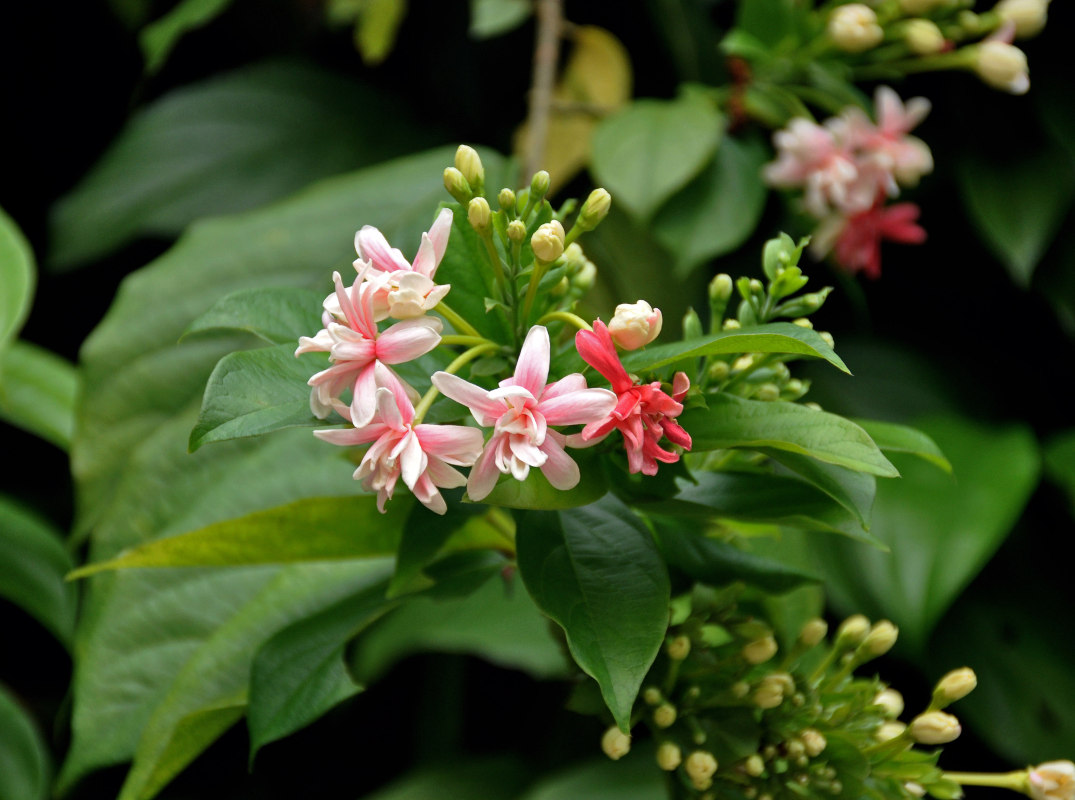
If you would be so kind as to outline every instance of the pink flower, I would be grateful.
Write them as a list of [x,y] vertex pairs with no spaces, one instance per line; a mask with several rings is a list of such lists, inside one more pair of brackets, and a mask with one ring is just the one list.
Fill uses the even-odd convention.
[[[378,508],[383,514],[386,501],[392,497],[396,484],[400,478],[424,506],[439,514],[445,514],[447,504],[437,488],[453,488],[465,485],[466,478],[450,465],[471,466],[482,451],[483,437],[481,431],[466,426],[450,425],[413,424],[414,408],[406,393],[397,388],[382,387],[376,388],[376,412],[373,420],[365,426],[344,430],[317,430],[314,434],[327,442],[347,446],[371,444],[354,474],[355,480],[362,480],[364,488],[378,493]],[[377,364],[377,371],[386,371],[387,367]]]
[[920,212],[919,206],[912,203],[900,203],[885,207],[882,203],[884,198],[880,197],[872,208],[843,217],[834,217],[822,224],[815,235],[811,249],[816,258],[821,258],[831,249],[838,264],[852,272],[863,271],[869,278],[878,278],[881,273],[880,247],[882,239],[907,244],[920,244],[926,239],[926,232],[917,222]]
[[408,263],[399,249],[391,247],[382,233],[373,226],[365,226],[355,234],[355,247],[359,257],[353,264],[360,274],[366,273],[371,280],[383,279],[374,295],[375,319],[380,320],[389,316],[399,319],[408,319],[420,316],[434,308],[449,291],[451,285],[438,285],[432,280],[445,253],[453,221],[453,212],[447,208],[442,210],[427,233],[422,233],[422,241],[413,263]]
[[845,138],[856,153],[860,172],[872,177],[875,186],[893,197],[899,194],[898,185],[912,186],[933,169],[933,159],[929,148],[921,139],[908,135],[928,114],[931,106],[925,97],[912,98],[904,104],[895,91],[882,85],[876,90],[874,102],[877,121],[876,125],[858,108],[849,108],[839,117]]
[[[333,365],[311,377],[311,408],[315,416],[324,419],[333,408],[359,427],[369,424],[377,407],[376,390],[383,386],[413,393],[391,370],[375,371],[376,364],[398,364],[412,360],[432,350],[440,341],[441,321],[435,318],[423,317],[401,321],[379,333],[374,316],[374,296],[380,287],[377,281],[363,282],[364,274],[359,274],[349,291],[344,289],[339,273],[334,273],[335,295],[340,311],[336,313],[326,306],[326,327],[313,337],[301,337],[295,355],[314,351],[329,352]],[[342,392],[349,388],[353,391],[349,410],[339,398]]]
[[640,300],[633,304],[617,304],[614,315],[608,326],[611,335],[616,344],[625,350],[636,350],[652,342],[659,334],[662,328],[662,315],[660,310],[652,308],[646,301]]
[[576,346],[581,357],[610,381],[618,402],[605,418],[589,423],[582,431],[582,440],[598,440],[618,428],[624,438],[630,472],[656,475],[658,462],[673,463],[679,460],[679,454],[662,448],[659,443],[663,437],[687,450],[693,445],[690,435],[673,419],[683,411],[682,400],[689,388],[689,379],[683,371],[675,374],[671,397],[662,390],[660,382],[637,385],[621,364],[607,326],[600,320],[596,320],[592,332],[580,331],[576,334]]
[[433,384],[445,395],[468,407],[480,426],[494,426],[494,432],[469,475],[467,490],[471,500],[479,501],[491,492],[500,474],[510,474],[518,480],[525,480],[532,466],[540,469],[553,487],[564,490],[574,487],[581,480],[578,466],[565,452],[566,437],[548,426],[583,424],[605,417],[616,404],[616,396],[605,389],[589,389],[582,374],[575,373],[547,385],[550,357],[550,340],[546,327],[534,326],[529,332],[519,355],[514,376],[500,381],[499,388],[489,391],[448,373],[438,372],[433,375]]

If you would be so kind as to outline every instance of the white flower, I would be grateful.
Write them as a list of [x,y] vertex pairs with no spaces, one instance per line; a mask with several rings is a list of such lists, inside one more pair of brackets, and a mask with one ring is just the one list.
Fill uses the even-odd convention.
[[1047,12],[1049,0],[1000,0],[994,9],[1003,21],[1014,24],[1016,37],[1021,39],[1035,36],[1044,29],[1047,18]]
[[640,300],[635,303],[617,305],[614,316],[607,326],[614,342],[624,350],[636,350],[653,341],[661,331],[663,318],[660,310],[652,308],[647,301]]
[[978,75],[988,84],[996,88],[1015,94],[1024,94],[1029,88],[1028,65],[1025,53],[1015,46],[1001,41],[989,40],[978,45],[976,68]]
[[876,13],[866,5],[859,3],[850,3],[836,8],[829,17],[827,29],[829,37],[839,49],[849,52],[862,52],[880,44],[884,37],[884,33],[877,21]]
[[1042,763],[1028,772],[1028,780],[1030,797],[1034,800],[1075,800],[1075,763],[1065,760]]

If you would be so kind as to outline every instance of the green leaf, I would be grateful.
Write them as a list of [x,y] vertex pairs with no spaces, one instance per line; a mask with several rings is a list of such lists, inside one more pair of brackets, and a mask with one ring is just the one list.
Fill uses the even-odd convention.
[[325,362],[315,354],[296,358],[294,345],[290,343],[230,353],[220,360],[208,381],[199,418],[190,435],[189,450],[193,452],[208,443],[255,436],[292,427],[330,424],[313,416],[310,405],[310,391],[307,381]]
[[[50,266],[65,270],[97,259],[143,235],[173,237],[197,218],[252,209],[287,196],[315,180],[379,161],[429,141],[421,126],[408,125],[392,100],[334,75],[298,62],[269,62],[172,91],[136,114],[82,181],[55,205],[50,222]],[[378,125],[368,125],[369,108],[377,108]],[[354,228],[366,221],[356,217],[349,225]],[[386,196],[397,190],[381,187]],[[324,265],[342,262],[341,256]]]
[[719,586],[741,581],[773,593],[782,593],[807,583],[818,583],[821,579],[817,575],[745,551],[730,543],[710,538],[701,532],[684,528],[679,520],[667,518],[656,518],[656,538],[661,552],[668,564],[681,570],[695,580]]
[[356,682],[348,671],[344,658],[347,642],[391,607],[385,599],[386,583],[381,582],[352,593],[317,614],[298,621],[278,632],[258,650],[251,668],[248,720],[251,764],[262,746],[305,727],[334,706],[365,688]]
[[1075,430],[1068,430],[1050,439],[1046,445],[1044,453],[1045,465],[1047,474],[1050,479],[1065,489],[1072,504],[1072,508],[1075,509]]
[[470,15],[469,36],[474,39],[482,39],[491,38],[516,28],[530,17],[532,10],[531,3],[526,0],[470,0]]
[[845,609],[891,619],[901,628],[901,642],[920,652],[932,630],[947,609],[1005,539],[1038,482],[1040,459],[1035,439],[1029,430],[1020,426],[981,426],[953,417],[924,421],[920,427],[938,443],[953,464],[954,476],[939,472],[933,464],[905,455],[898,458],[903,479],[879,484],[873,514],[872,534],[892,548],[890,554],[838,540],[816,560],[817,569],[825,575],[832,599]]
[[675,255],[675,272],[680,278],[714,258],[735,250],[749,238],[760,220],[768,193],[766,185],[760,179],[761,168],[771,155],[759,139],[739,140],[726,136],[709,165],[687,185],[660,208],[653,222],[653,231],[656,238]]
[[16,335],[23,325],[31,306],[36,278],[36,267],[32,249],[13,220],[0,207],[0,284],[3,288],[0,298],[0,357],[7,342]]
[[156,708],[141,735],[132,768],[119,795],[119,800],[146,800],[153,796],[235,719],[233,707],[245,704],[252,662],[259,647],[272,635],[296,620],[319,612],[362,585],[368,586],[384,580],[392,567],[389,559],[354,563],[306,565],[283,572],[269,582],[196,650],[173,681],[166,696]]
[[870,514],[876,491],[876,479],[871,475],[824,463],[798,453],[776,449],[762,449],[761,451],[785,468],[798,475],[826,494],[854,515],[859,521],[864,529],[869,530]]
[[421,767],[373,794],[365,795],[361,800],[443,800],[473,800],[478,797],[484,800],[516,800],[525,783],[525,773],[521,764],[509,759],[491,759],[475,760],[469,759],[465,761],[454,760],[451,764]]
[[608,492],[608,479],[596,453],[575,450],[570,456],[579,464],[581,477],[578,485],[566,491],[554,488],[539,469],[531,469],[527,478],[520,482],[510,475],[502,477],[493,490],[482,502],[486,504],[508,508],[553,511],[587,505],[598,500]]
[[640,748],[643,752],[633,752],[616,762],[604,759],[569,768],[545,778],[522,796],[522,800],[565,800],[569,797],[590,800],[662,800],[668,795],[660,771],[653,766],[653,754],[646,748]]
[[399,28],[406,14],[408,0],[363,0],[359,7],[354,34],[355,45],[366,65],[377,65],[384,61],[390,53],[395,43]]
[[550,627],[528,594],[512,579],[498,577],[461,596],[444,598],[410,594],[401,605],[379,621],[356,641],[351,660],[352,671],[359,682],[368,685],[388,671],[391,666],[412,653],[432,651],[475,655],[501,667],[521,670],[538,679],[559,678],[565,676],[567,665],[560,645],[550,634]]
[[884,477],[896,477],[899,473],[861,427],[843,417],[789,402],[767,402],[746,400],[723,393],[708,398],[709,409],[687,409],[677,421],[692,435],[694,451],[730,448],[774,448],[809,456],[820,461]]
[[232,0],[182,0],[164,15],[145,27],[139,34],[139,44],[145,60],[145,70],[147,74],[155,74],[163,65],[183,34],[204,26],[221,14],[231,5]]
[[113,559],[86,565],[71,573],[70,578],[80,578],[108,570],[152,567],[241,566],[332,560],[375,558],[394,554],[399,541],[399,531],[411,505],[400,497],[387,506],[385,515],[378,512],[376,498],[371,496],[302,498],[292,503],[220,522],[180,535],[157,539],[122,552]]
[[75,368],[63,358],[28,342],[15,341],[0,356],[0,418],[34,434],[65,450],[69,449],[74,432],[77,377]]
[[459,505],[453,499],[444,515],[439,515],[418,503],[414,504],[403,526],[397,554],[396,569],[387,594],[394,597],[409,591],[425,566],[434,559],[457,530],[480,512],[481,507]]
[[64,576],[72,567],[71,560],[63,544],[63,535],[50,524],[26,510],[5,496],[0,495],[0,572],[3,576],[0,586],[0,595],[26,611],[43,625],[66,646],[70,646],[74,631],[77,605],[77,590],[64,582]]
[[1022,287],[1028,286],[1035,269],[1057,232],[1075,197],[1075,182],[1071,162],[1057,146],[1026,150],[1015,160],[1001,161],[969,156],[957,161],[957,174],[967,213],[983,239],[1009,271],[1013,280]]
[[638,100],[603,121],[593,134],[591,167],[598,182],[611,192],[616,202],[640,219],[647,221],[670,196],[689,182],[711,158],[722,138],[722,117],[708,101],[695,97],[683,97],[675,100]]
[[736,18],[736,29],[750,34],[766,45],[771,47],[780,43],[782,39],[791,35],[795,30],[796,16],[802,14],[794,0],[746,0],[738,6]]
[[668,621],[669,583],[667,572],[650,534],[640,519],[617,499],[609,496],[591,505],[560,512],[529,512],[518,515],[517,556],[521,576],[536,604],[565,630],[570,651],[578,665],[600,685],[603,697],[620,729],[629,732],[631,710],[639,688],[664,639]]
[[925,433],[912,427],[884,421],[859,419],[852,420],[866,431],[882,451],[890,453],[902,453],[914,455],[932,464],[948,473],[952,473],[952,466],[935,442]]
[[33,720],[1,684],[0,686],[0,797],[15,800],[47,800],[50,796],[49,786],[51,766],[47,748]]
[[786,322],[776,322],[744,329],[731,330],[696,339],[653,346],[625,355],[621,361],[629,371],[640,372],[654,370],[684,361],[710,355],[721,355],[747,353],[774,353],[791,354],[822,358],[846,373],[851,373],[840,358],[816,331]]
[[[436,274],[437,283],[452,285],[451,289],[444,303],[476,328],[482,335],[497,341],[506,340],[507,332],[502,313],[495,310],[496,300],[491,308],[487,302],[494,294],[494,278],[485,247],[467,219],[467,211],[460,204],[444,204],[453,210],[453,227],[445,254]],[[488,164],[483,151],[482,160],[486,168],[488,185],[498,185],[489,174]]]
[[320,313],[325,295],[311,290],[295,287],[268,287],[241,290],[221,298],[210,309],[193,321],[184,333],[183,337],[206,332],[229,331],[246,331],[270,344],[296,344],[300,336],[313,336],[322,326]]

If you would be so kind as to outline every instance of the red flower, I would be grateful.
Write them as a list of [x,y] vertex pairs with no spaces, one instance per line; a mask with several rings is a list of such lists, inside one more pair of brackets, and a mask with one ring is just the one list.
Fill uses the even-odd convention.
[[673,463],[679,460],[679,454],[662,448],[659,443],[663,437],[689,451],[692,444],[691,436],[674,420],[683,410],[681,401],[689,388],[689,379],[684,372],[675,373],[672,396],[662,390],[660,382],[637,385],[621,364],[607,326],[597,319],[593,331],[579,331],[576,335],[576,346],[582,358],[610,381],[617,400],[616,406],[606,418],[586,425],[581,434],[583,440],[595,442],[617,428],[623,434],[630,473],[657,474],[658,462]]
[[926,239],[926,232],[917,222],[920,212],[919,206],[912,203],[900,203],[885,207],[880,198],[872,208],[845,217],[826,232],[824,224],[817,234],[818,249],[822,252],[831,244],[836,263],[851,272],[863,271],[869,278],[878,278],[881,273],[881,241],[886,240],[907,244],[920,244]]

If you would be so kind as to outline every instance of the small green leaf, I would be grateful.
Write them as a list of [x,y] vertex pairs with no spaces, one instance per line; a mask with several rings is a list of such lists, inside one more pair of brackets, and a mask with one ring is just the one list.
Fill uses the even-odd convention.
[[733,251],[749,238],[760,220],[768,193],[767,188],[760,178],[761,168],[769,157],[769,151],[759,139],[741,140],[725,137],[710,164],[687,185],[660,208],[653,222],[653,232],[656,238],[675,255],[675,273],[681,278],[709,260]]
[[218,331],[246,331],[271,344],[296,344],[300,336],[313,336],[322,328],[321,319],[322,303],[330,288],[327,284],[325,294],[296,287],[271,287],[246,289],[226,295],[215,303],[210,309],[193,321],[183,334],[183,338],[199,333]]
[[47,628],[66,646],[70,646],[74,631],[77,602],[77,593],[72,586],[64,584],[64,576],[74,567],[63,543],[63,535],[51,525],[0,494],[0,574],[4,575],[0,583],[0,595],[26,611]]
[[509,759],[454,760],[450,764],[420,767],[372,794],[364,795],[361,800],[451,800],[517,800],[526,782],[526,773],[521,764]]
[[407,12],[407,0],[362,0],[358,8],[359,12],[356,21],[354,38],[356,47],[366,65],[377,65],[384,61],[390,53],[395,43],[399,28]]
[[948,473],[952,473],[952,466],[936,444],[927,434],[912,427],[883,421],[859,419],[852,420],[866,431],[882,451],[893,453],[905,453],[913,455],[933,464]]
[[48,750],[34,721],[7,691],[4,687],[0,684],[0,797],[13,800],[46,800],[50,797],[49,784],[51,768]]
[[862,428],[843,417],[789,402],[767,402],[747,400],[722,393],[708,399],[709,409],[687,409],[677,421],[692,435],[694,451],[730,448],[775,448],[809,456],[820,461],[884,477],[896,477],[899,473]]
[[519,481],[509,475],[502,477],[491,493],[480,502],[507,508],[538,510],[557,510],[585,506],[598,500],[608,492],[608,480],[599,458],[594,452],[574,451],[570,455],[579,465],[581,477],[579,483],[570,490],[555,489],[539,469],[531,469],[525,481]]
[[[479,331],[482,335],[497,341],[506,341],[507,333],[503,323],[504,315],[497,308],[504,308],[503,304],[492,299],[495,294],[493,276],[487,253],[478,235],[469,224],[466,210],[458,204],[446,204],[454,213],[452,230],[445,254],[437,271],[437,282],[453,286],[444,302]],[[487,173],[487,182],[491,185],[496,185]],[[485,164],[485,154],[480,150]]]
[[730,330],[697,339],[653,346],[623,356],[622,363],[631,372],[641,372],[653,370],[683,361],[710,355],[721,355],[745,353],[783,353],[822,358],[846,373],[851,374],[842,360],[819,335],[816,331],[786,322],[776,322],[744,329]]
[[618,499],[609,496],[591,505],[560,512],[528,512],[518,515],[517,554],[521,576],[536,604],[565,630],[570,651],[578,665],[599,683],[605,701],[622,731],[629,732],[631,709],[643,680],[658,651],[666,633],[670,587],[667,572],[650,534],[640,519]]
[[522,796],[521,800],[601,800],[661,800],[668,796],[660,771],[654,768],[652,752],[633,752],[616,762],[605,759],[590,762],[559,771],[543,779]]
[[313,416],[310,405],[310,391],[307,381],[325,360],[316,353],[295,357],[295,345],[288,343],[270,347],[232,352],[220,360],[207,383],[198,421],[190,435],[189,450],[193,452],[208,443],[255,436],[291,427],[325,425],[330,424]]
[[527,0],[470,0],[470,15],[469,36],[474,39],[482,39],[491,38],[514,29],[528,19],[532,13],[532,4]]
[[28,342],[15,341],[0,356],[0,418],[40,437],[65,450],[70,448],[75,426],[75,408],[78,378],[74,366],[61,357]]
[[593,135],[591,167],[598,181],[612,193],[615,202],[643,220],[647,220],[670,196],[689,182],[711,158],[722,138],[722,117],[709,102],[697,97],[685,97],[674,100],[638,100],[605,120],[598,126]]
[[399,539],[399,531],[411,505],[403,498],[396,498],[381,515],[376,509],[376,498],[369,496],[309,498],[210,525],[191,532],[150,541],[121,553],[114,559],[85,565],[67,576],[74,579],[110,570],[149,567],[232,566],[349,559],[366,559],[395,554]]
[[869,529],[870,514],[876,491],[876,480],[872,475],[821,462],[801,454],[779,449],[761,449],[765,454],[785,468],[798,475],[829,496],[854,515],[860,522],[864,529]]
[[4,287],[0,295],[0,356],[8,341],[18,333],[29,311],[32,301],[36,276],[36,267],[32,250],[14,221],[0,207],[0,286]]
[[165,62],[179,40],[188,32],[204,26],[221,14],[231,5],[232,0],[182,0],[163,16],[145,27],[139,35],[139,42],[145,61],[145,70],[147,74],[155,74]]

